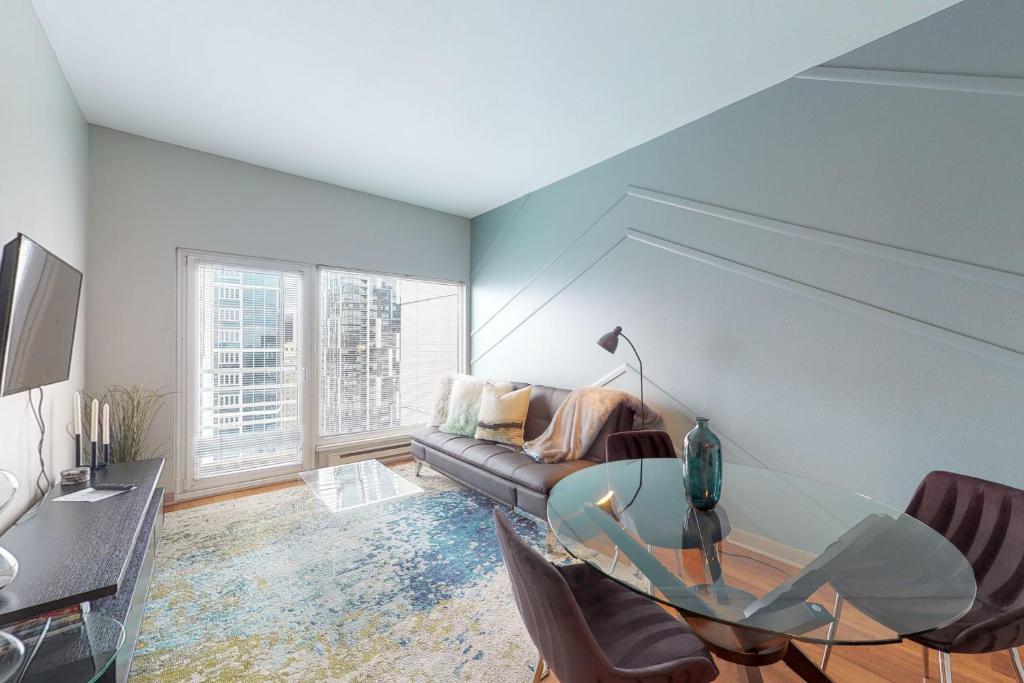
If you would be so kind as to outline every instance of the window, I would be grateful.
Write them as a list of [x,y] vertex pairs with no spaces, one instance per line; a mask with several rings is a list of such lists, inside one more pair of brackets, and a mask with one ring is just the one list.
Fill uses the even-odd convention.
[[[253,472],[276,468],[299,468],[304,456],[301,404],[302,381],[300,340],[296,336],[296,322],[302,308],[304,271],[274,270],[270,264],[241,268],[197,257],[188,261],[192,295],[190,299],[190,350],[189,368],[192,403],[190,477],[192,483],[228,475],[259,477]],[[205,484],[193,483],[199,489]]]
[[238,368],[240,355],[237,351],[232,351],[230,352],[217,352],[216,357],[216,361],[219,368]]
[[321,439],[409,427],[424,423],[431,412],[431,400],[435,384],[445,373],[460,371],[462,348],[462,287],[457,284],[384,276],[321,267],[319,281],[319,432]]
[[178,403],[181,416],[185,491],[230,487],[285,476],[315,466],[315,446],[337,444],[366,436],[378,438],[404,435],[428,419],[435,385],[445,373],[462,371],[465,354],[464,290],[461,284],[365,273],[271,260],[182,251],[179,260],[183,328],[180,360],[183,386]]
[[230,345],[237,346],[240,339],[240,334],[238,330],[224,330],[222,329],[217,331],[217,337],[216,342],[218,346],[223,346]]
[[215,401],[214,405],[218,407],[238,405],[239,399],[239,395],[236,393],[218,393],[215,397]]

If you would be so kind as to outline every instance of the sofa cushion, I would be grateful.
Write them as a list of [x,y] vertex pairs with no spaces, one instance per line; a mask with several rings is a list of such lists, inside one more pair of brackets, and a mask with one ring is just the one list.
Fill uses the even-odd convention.
[[413,433],[412,438],[465,462],[475,465],[521,486],[546,494],[558,481],[572,473],[593,465],[591,461],[583,460],[546,464],[537,462],[517,448],[510,446],[443,433],[431,426]]
[[[524,440],[528,441],[541,435],[552,421],[555,412],[571,391],[539,385],[534,385],[531,394],[530,405],[524,425]],[[520,386],[517,382],[516,389]]]

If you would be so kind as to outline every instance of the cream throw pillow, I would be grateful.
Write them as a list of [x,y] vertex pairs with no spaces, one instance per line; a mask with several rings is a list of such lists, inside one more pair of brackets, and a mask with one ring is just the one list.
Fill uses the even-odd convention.
[[523,432],[530,401],[532,387],[528,386],[521,389],[502,394],[492,385],[488,385],[483,388],[481,397],[478,422],[475,434],[476,439],[492,441],[520,447],[524,444]]
[[427,423],[430,426],[439,427],[445,423],[447,419],[451,390],[455,379],[467,376],[450,372],[440,379],[436,385],[432,399],[432,413]]
[[452,385],[446,420],[438,429],[443,432],[470,437],[475,435],[478,419],[481,397],[484,387],[490,384],[501,394],[511,392],[514,388],[510,382],[497,382],[489,383],[487,379],[470,376],[461,375],[456,377]]

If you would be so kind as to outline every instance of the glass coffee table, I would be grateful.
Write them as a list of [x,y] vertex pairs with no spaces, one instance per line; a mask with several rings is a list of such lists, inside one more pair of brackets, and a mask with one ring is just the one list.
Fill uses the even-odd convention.
[[404,478],[377,460],[373,459],[354,463],[349,463],[300,473],[301,477],[323,503],[333,512],[339,512],[351,510],[367,505],[422,492],[421,488]]
[[948,625],[966,613],[975,601],[976,585],[972,568],[960,551],[935,530],[902,512],[840,487],[793,475],[737,464],[725,464],[721,499],[714,511],[700,512],[691,507],[685,493],[683,461],[673,458],[622,461],[588,467],[561,480],[550,493],[547,513],[554,534],[569,553],[627,587],[677,610],[713,653],[740,666],[742,681],[762,681],[760,667],[782,661],[805,681],[831,681],[794,643],[869,645],[899,642],[904,636]]

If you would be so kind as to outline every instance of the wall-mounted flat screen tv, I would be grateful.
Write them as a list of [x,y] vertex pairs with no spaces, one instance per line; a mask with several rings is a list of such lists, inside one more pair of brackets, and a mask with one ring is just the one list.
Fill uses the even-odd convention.
[[69,374],[83,274],[26,236],[20,234],[4,246],[0,268],[0,352],[2,356],[0,395],[4,396],[66,380]]

